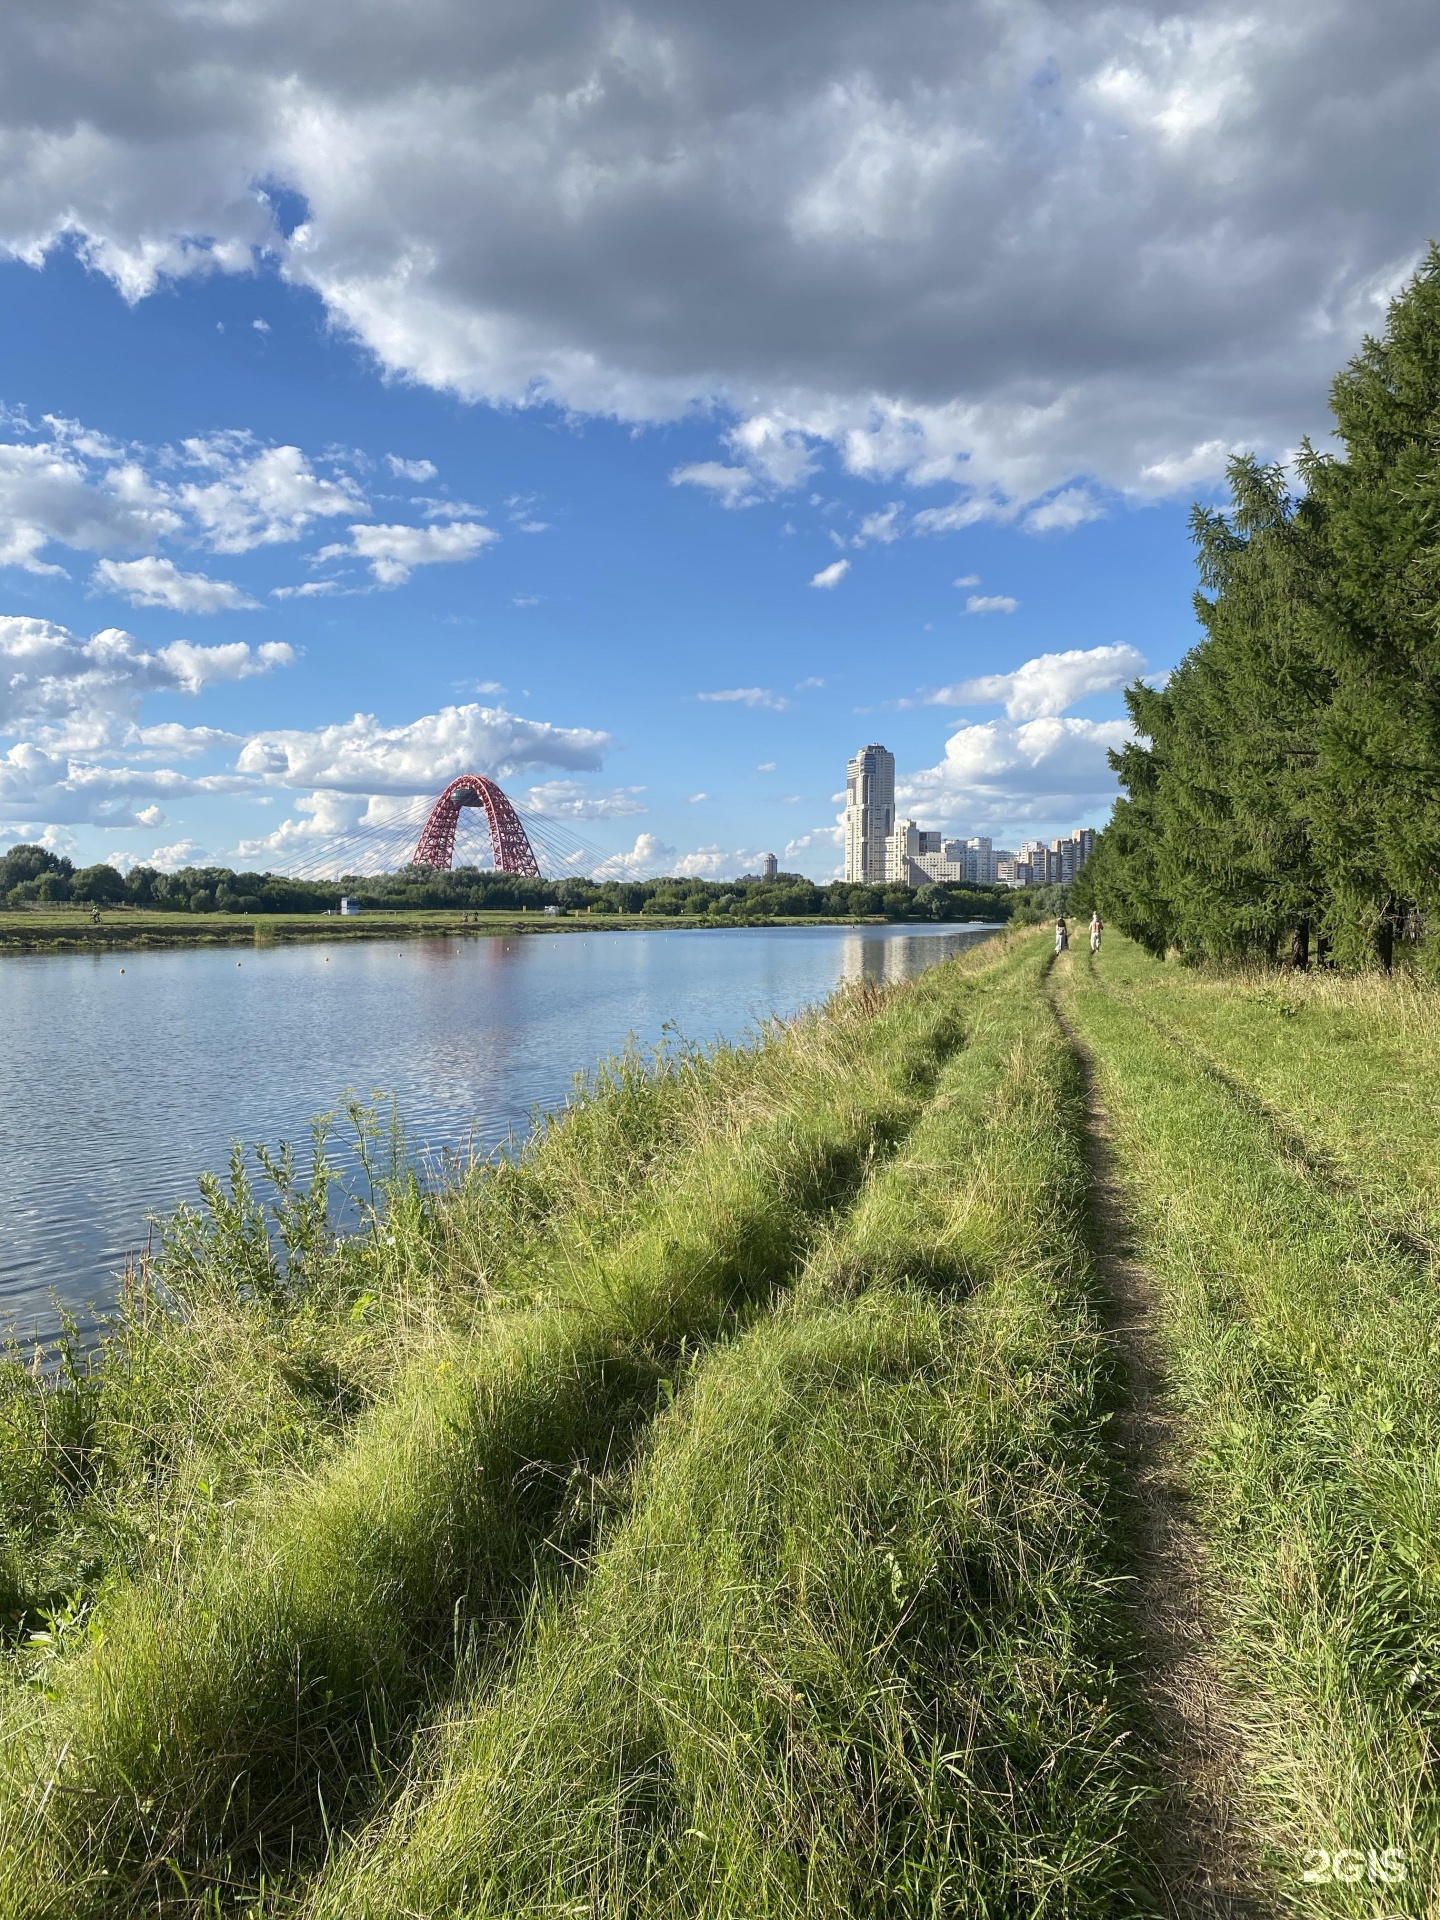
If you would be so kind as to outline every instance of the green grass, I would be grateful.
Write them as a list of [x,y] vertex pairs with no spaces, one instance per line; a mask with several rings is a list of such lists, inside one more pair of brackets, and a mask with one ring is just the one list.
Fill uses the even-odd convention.
[[[1096,1056],[1146,1261],[1158,1285],[1162,1333],[1183,1429],[1186,1473],[1214,1565],[1213,1620],[1249,1763],[1248,1822],[1270,1872],[1277,1908],[1300,1913],[1431,1913],[1440,1897],[1440,1814],[1433,1769],[1440,1724],[1440,1589],[1435,1548],[1440,1502],[1440,1330],[1432,1265],[1377,1219],[1373,1202],[1294,1151],[1293,1136],[1208,1066],[1210,1052],[1230,1050],[1253,1084],[1279,1103],[1295,1080],[1293,1055],[1246,1048],[1240,1036],[1256,1025],[1253,980],[1190,982],[1137,961],[1116,942],[1095,966],[1086,955],[1067,964],[1073,1017]],[[1301,1120],[1336,1149],[1362,1122],[1374,1037],[1353,1034],[1357,1003],[1384,1028],[1374,989],[1321,988],[1304,999],[1318,1081],[1296,1100]],[[1405,1889],[1305,1883],[1306,1850],[1403,1848],[1410,1868]],[[1416,1018],[1409,988],[1392,1002],[1390,1043]],[[1342,1102],[1345,1058],[1364,1068]]]
[[[264,1478],[196,1540],[164,1542],[137,1580],[106,1590],[71,1651],[44,1648],[43,1689],[18,1687],[6,1719],[11,1759],[0,1778],[0,1911],[76,1913],[186,1885],[227,1884],[303,1852],[366,1802],[390,1766],[411,1714],[460,1661],[492,1654],[537,1582],[583,1550],[585,1487],[617,1463],[700,1344],[723,1335],[791,1275],[826,1219],[915,1121],[944,1057],[963,1041],[964,972],[951,971],[899,993],[853,992],[751,1055],[747,1086],[713,1106],[714,1124],[603,1221],[575,1214],[468,1281],[478,1308],[456,1331],[442,1326],[318,1468]],[[489,1177],[503,1193],[514,1184],[502,1168]]]
[[306,1909],[313,1916],[561,1915],[1118,1914],[1147,1911],[1143,1838],[1148,1789],[1122,1664],[1129,1652],[1104,1423],[1111,1371],[1094,1313],[1082,1236],[1085,1185],[1074,1062],[1042,997],[1034,951],[990,987],[969,1038],[907,1144],[817,1245],[794,1295],[698,1368],[658,1423],[584,1587],[539,1604],[511,1677],[478,1693],[421,1752],[402,1804],[344,1852]]
[[[334,1236],[323,1167],[244,1158],[171,1228],[96,1356],[0,1368],[0,1508],[11,1632],[0,1696],[0,1920],[237,1914],[294,1920],[586,1915],[592,1920],[938,1920],[938,1916],[1146,1916],[1167,1911],[1157,1866],[1173,1781],[1133,1608],[1135,1485],[1109,1434],[1127,1388],[1090,1253],[1081,1066],[1054,1013],[1057,993],[1094,1061],[1155,1311],[1180,1442],[1171,1466],[1204,1549],[1211,1648],[1244,1766],[1236,1842],[1259,1862],[1262,1910],[1318,1916],[1440,1912],[1440,1561],[1440,1319],[1435,1310],[1440,998],[1407,982],[1197,974],[1146,960],[1121,940],[1050,967],[1046,935],[1015,933],[900,989],[859,989],[748,1046],[613,1062],[519,1151],[424,1192],[357,1108],[376,1189],[358,1231]],[[1315,1885],[1301,1871],[1315,1850],[1357,1849],[1360,1882]],[[1404,1885],[1368,1881],[1365,1853],[1404,1852]]]

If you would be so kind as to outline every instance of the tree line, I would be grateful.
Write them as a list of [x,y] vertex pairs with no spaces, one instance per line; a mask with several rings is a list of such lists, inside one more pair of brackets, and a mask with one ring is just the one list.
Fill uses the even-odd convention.
[[1157,954],[1173,949],[1192,959],[1323,959],[1391,967],[1399,941],[1439,964],[1440,957],[1440,664],[1440,249],[1435,248],[1390,309],[1383,338],[1369,338],[1331,386],[1337,451],[1301,445],[1293,488],[1281,466],[1242,456],[1229,465],[1229,509],[1194,508],[1191,521],[1201,583],[1194,602],[1203,635],[1161,689],[1135,684],[1124,696],[1139,739],[1110,756],[1123,792],[1074,889],[1072,908],[1101,915]]
[[636,914],[660,918],[699,914],[718,919],[874,916],[942,921],[1007,920],[1017,906],[1017,897],[1005,888],[990,886],[862,886],[841,882],[819,885],[798,874],[783,873],[769,880],[708,881],[692,877],[640,881],[536,880],[467,866],[447,871],[416,864],[390,874],[313,881],[206,865],[167,873],[139,865],[124,875],[106,862],[77,870],[68,859],[36,845],[19,845],[0,857],[0,899],[13,908],[74,904],[92,907],[137,907],[197,913],[279,914],[335,911],[342,894],[358,899],[362,910],[458,909],[468,911],[536,911],[552,905],[568,912]]

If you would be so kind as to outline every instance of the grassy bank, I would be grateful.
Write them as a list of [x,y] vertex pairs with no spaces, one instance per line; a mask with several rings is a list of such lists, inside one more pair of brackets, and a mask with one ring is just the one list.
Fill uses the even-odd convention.
[[[583,1915],[674,1919],[1175,1914],[1173,1821],[1220,1818],[1188,1800],[1142,1610],[1165,1600],[1139,1515],[1157,1474],[1203,1565],[1202,1649],[1240,1782],[1213,1840],[1253,1863],[1255,1912],[1416,1916],[1440,1911],[1434,1753],[1440,1733],[1440,1333],[1434,1309],[1436,999],[1403,983],[1202,975],[1147,960],[1123,941],[1052,964],[1046,936],[1016,931],[897,989],[856,989],[747,1046],[614,1062],[512,1160],[423,1193],[371,1117],[356,1111],[376,1185],[363,1230],[337,1240],[327,1224],[324,1164],[240,1163],[173,1227],[97,1358],[0,1375],[0,1468],[10,1631],[0,1701],[0,1916],[263,1915],[308,1920]],[[1147,1274],[1173,1440],[1163,1460],[1134,1453],[1134,1351],[1104,1284],[1131,1237]],[[1105,1106],[1124,1220],[1094,1204],[1087,1073]]]
[[1145,1912],[1145,1775],[1122,1666],[1128,1653],[1103,1420],[1111,1379],[1089,1291],[1075,1063],[1047,1012],[1034,953],[985,980],[966,1049],[945,1068],[934,1100],[901,1151],[822,1237],[789,1299],[698,1367],[654,1430],[582,1588],[542,1600],[504,1684],[479,1689],[420,1750],[401,1804],[346,1849],[306,1906],[316,1916],[483,1914],[768,1915]]
[[[655,1407],[708,1342],[722,1336],[796,1270],[811,1239],[915,1120],[944,1058],[963,1042],[962,995],[936,976],[901,993],[854,992],[753,1050],[689,1063],[686,1071],[722,1096],[668,1158],[644,1157],[643,1189],[611,1194],[607,1210],[569,1208],[552,1231],[524,1219],[499,1262],[464,1216],[468,1208],[503,1217],[515,1181],[500,1168],[455,1203],[462,1224],[451,1245],[481,1247],[490,1272],[449,1271],[433,1290],[460,1303],[434,1316],[428,1342],[311,1472],[268,1475],[196,1533],[165,1542],[132,1577],[104,1591],[73,1652],[48,1660],[43,1701],[24,1689],[7,1719],[14,1761],[0,1780],[5,1866],[14,1911],[76,1911],[110,1902],[121,1885],[157,1899],[170,1874],[230,1884],[305,1851],[368,1799],[402,1745],[409,1716],[461,1660],[497,1657],[537,1581],[562,1572],[585,1547],[585,1488],[621,1463]],[[445,1243],[421,1213],[411,1224],[410,1266],[433,1268]],[[530,1176],[543,1179],[545,1152],[568,1153],[573,1122],[553,1129],[531,1157]],[[373,1239],[393,1243],[403,1223],[392,1213]],[[611,1096],[645,1105],[642,1088]]]
[[[1440,1896],[1440,1813],[1433,1772],[1440,1713],[1440,1592],[1434,1556],[1440,1489],[1440,1343],[1430,1247],[1394,1230],[1392,1208],[1429,1209],[1435,1175],[1432,1108],[1384,1099],[1403,1054],[1413,1082],[1433,1070],[1414,1055],[1414,1039],[1435,1021],[1433,1002],[1403,986],[1369,982],[1301,984],[1274,976],[1188,977],[1117,945],[1098,962],[1076,956],[1061,970],[1068,1007],[1095,1057],[1144,1258],[1157,1283],[1161,1331],[1184,1436],[1185,1476],[1213,1568],[1211,1627],[1249,1768],[1245,1820],[1280,1910],[1304,1913],[1432,1913]],[[1397,1848],[1403,1879],[1384,1860]]]

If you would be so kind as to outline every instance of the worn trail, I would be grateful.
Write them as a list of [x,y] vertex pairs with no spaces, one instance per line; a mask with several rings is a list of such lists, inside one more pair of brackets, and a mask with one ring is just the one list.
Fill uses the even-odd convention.
[[1167,1400],[1152,1279],[1135,1254],[1110,1119],[1099,1090],[1094,1060],[1055,995],[1055,1013],[1080,1062],[1085,1099],[1093,1257],[1106,1311],[1107,1330],[1123,1362],[1126,1396],[1113,1427],[1132,1507],[1136,1623],[1144,1660],[1141,1682],[1152,1715],[1157,1769],[1166,1785],[1157,1866],[1168,1911],[1187,1920],[1252,1920],[1265,1910],[1257,1895],[1257,1878],[1236,1812],[1242,1760],[1226,1690],[1211,1661],[1204,1602],[1207,1580],[1205,1548],[1187,1510],[1176,1418]]

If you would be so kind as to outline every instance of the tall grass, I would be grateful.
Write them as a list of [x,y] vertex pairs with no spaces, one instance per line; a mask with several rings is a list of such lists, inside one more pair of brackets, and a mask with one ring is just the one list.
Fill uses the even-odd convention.
[[951,969],[897,993],[850,993],[828,1012],[771,1037],[762,1066],[683,1153],[614,1217],[571,1209],[535,1253],[493,1259],[475,1236],[470,1287],[484,1309],[435,1335],[318,1468],[264,1479],[199,1541],[105,1596],[74,1649],[47,1661],[43,1687],[12,1692],[0,1789],[0,1912],[74,1914],[238,1885],[306,1853],[363,1807],[400,1752],[416,1707],[444,1690],[457,1662],[499,1653],[536,1584],[584,1552],[589,1486],[617,1463],[703,1343],[722,1336],[793,1274],[823,1223],[916,1120],[942,1061],[961,1041],[969,974]]
[[1118,940],[1106,948],[1102,971],[1107,985],[1283,1119],[1286,1125],[1402,1230],[1440,1246],[1440,992],[1410,975],[1202,971],[1157,962]]
[[1033,941],[1009,967],[976,980],[969,1039],[907,1143],[817,1244],[795,1293],[692,1373],[637,1465],[629,1515],[613,1523],[584,1588],[539,1602],[511,1678],[479,1692],[418,1755],[414,1782],[393,1811],[343,1851],[306,1910],[316,1920],[445,1915],[736,1916],[1107,1914],[1144,1911],[1144,1775],[1119,1662],[1127,1651],[1103,1429],[1110,1372],[1093,1310],[1081,1230],[1085,1193],[1076,1066],[1041,995]]
[[[1119,944],[1094,967],[1086,956],[1072,965],[1074,1018],[1097,1057],[1147,1261],[1159,1285],[1161,1327],[1186,1441],[1186,1471],[1215,1566],[1214,1624],[1252,1762],[1249,1814],[1267,1847],[1277,1907],[1299,1913],[1430,1913],[1440,1902],[1440,1807],[1434,1777],[1440,1726],[1440,1590],[1435,1549],[1440,1500],[1440,1324],[1431,1267],[1376,1223],[1369,1205],[1295,1156],[1286,1134],[1137,1009],[1131,994],[1108,987]],[[1372,1873],[1368,1857],[1394,1847],[1406,1855],[1403,1887]],[[1347,1855],[1344,1876],[1306,1881],[1320,1866],[1314,1850]],[[1182,985],[1187,1025],[1203,1031],[1206,994]],[[1213,993],[1245,993],[1244,981]]]

